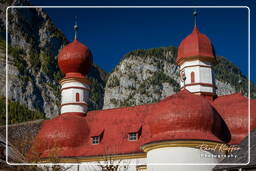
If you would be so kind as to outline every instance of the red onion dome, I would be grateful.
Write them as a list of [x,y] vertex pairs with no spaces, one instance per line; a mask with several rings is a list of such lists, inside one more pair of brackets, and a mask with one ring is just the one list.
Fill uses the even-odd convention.
[[188,59],[192,59],[200,57],[205,59],[214,61],[216,60],[214,50],[211,42],[207,36],[199,32],[199,31],[196,26],[195,26],[192,33],[189,35],[184,39],[182,41],[179,46],[178,51],[178,53],[176,61],[178,64],[182,61]]
[[149,130],[152,136],[144,143],[148,143],[160,141],[181,140],[207,140],[214,141],[218,142],[227,141],[224,134],[229,134],[228,129],[227,131],[226,126],[219,116],[213,109],[211,105],[208,100],[200,96],[192,94],[186,90],[183,90],[178,93],[174,95],[168,97],[155,106],[156,108],[154,112],[145,118],[145,125]]
[[30,152],[30,155],[33,156],[32,152],[33,153],[41,154],[41,157],[50,157],[51,153],[51,152],[56,150],[57,149],[63,149],[59,152],[63,152],[65,150],[69,149],[73,149],[82,145],[87,141],[88,141],[89,133],[89,127],[86,119],[82,113],[67,113],[55,118],[51,120],[44,121],[44,122],[39,131],[31,149]]
[[213,105],[215,108],[220,114],[225,121],[231,133],[231,139],[230,144],[240,144],[240,143],[248,134],[248,128],[250,124],[250,130],[252,130],[256,128],[256,100],[251,100],[250,111],[251,112],[250,117],[250,122],[249,124],[248,117],[248,99],[240,94],[241,93],[238,93],[234,94],[221,96],[216,99],[213,101]]
[[83,44],[79,42],[75,39],[73,42],[63,47],[58,56],[58,63],[59,67],[64,74],[71,73],[76,73],[80,74],[85,75],[89,72],[92,64],[92,55],[88,47]]

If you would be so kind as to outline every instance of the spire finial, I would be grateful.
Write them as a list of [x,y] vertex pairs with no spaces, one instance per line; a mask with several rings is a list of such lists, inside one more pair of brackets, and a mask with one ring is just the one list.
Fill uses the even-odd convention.
[[198,13],[196,9],[193,11],[194,20],[194,24],[196,27],[196,21]]
[[79,26],[78,28],[77,21],[77,16],[75,16],[75,23],[74,27],[75,35],[74,39],[77,40],[77,33]]

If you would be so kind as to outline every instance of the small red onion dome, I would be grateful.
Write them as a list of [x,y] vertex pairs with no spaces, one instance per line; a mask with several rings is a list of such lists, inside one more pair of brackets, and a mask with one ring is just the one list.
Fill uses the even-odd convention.
[[256,129],[256,100],[251,100],[250,111],[251,111],[250,118],[250,122],[249,124],[248,117],[248,99],[245,97],[240,93],[239,93],[234,94],[221,96],[217,98],[213,101],[213,105],[215,108],[220,114],[225,121],[231,133],[231,140],[228,144],[240,144],[240,143],[248,134],[248,128],[250,124],[250,130]]
[[79,42],[75,39],[73,42],[63,47],[58,56],[58,63],[59,67],[63,73],[67,76],[69,74],[75,73],[79,75],[79,74],[86,75],[90,70],[92,63],[92,55],[88,47],[83,44]]
[[155,112],[145,118],[145,127],[150,131],[151,137],[146,140],[145,144],[159,141],[182,140],[206,140],[219,142],[228,141],[226,137],[228,137],[229,133],[224,122],[218,114],[213,109],[211,105],[208,100],[200,96],[192,94],[186,90],[183,90],[178,93],[174,95],[168,97],[160,102],[156,107]]
[[50,156],[52,152],[59,149],[61,153],[62,153],[68,150],[73,149],[80,146],[86,142],[87,140],[88,142],[89,134],[89,127],[87,123],[86,117],[81,113],[68,113],[59,116],[51,120],[44,121],[33,143],[33,145],[29,153],[29,158],[33,158],[39,154],[41,155],[37,157],[52,157]]
[[184,39],[182,41],[179,46],[178,50],[178,54],[176,60],[176,61],[178,64],[182,61],[187,59],[191,59],[199,57],[214,61],[216,60],[214,50],[211,42],[207,36],[199,32],[198,28],[195,26],[192,33],[189,35]]

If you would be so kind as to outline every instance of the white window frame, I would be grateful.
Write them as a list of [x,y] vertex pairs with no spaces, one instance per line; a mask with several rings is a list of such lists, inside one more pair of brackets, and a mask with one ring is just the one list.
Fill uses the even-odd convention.
[[92,139],[92,144],[99,144],[100,142],[100,136],[93,136]]
[[137,141],[138,139],[138,133],[136,132],[132,132],[128,134],[128,140],[131,141]]

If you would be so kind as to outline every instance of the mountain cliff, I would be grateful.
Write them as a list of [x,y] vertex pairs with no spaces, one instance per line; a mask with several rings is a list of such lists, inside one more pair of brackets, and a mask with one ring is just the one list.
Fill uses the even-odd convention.
[[[30,114],[25,120],[30,120],[44,118],[51,118],[55,116],[59,113],[61,96],[60,98],[60,86],[58,82],[63,76],[58,67],[57,62],[57,55],[59,51],[68,41],[65,36],[53,23],[50,18],[43,9],[34,8],[20,9],[8,9],[8,16],[9,23],[8,28],[8,83],[9,113],[13,118],[10,123],[22,122],[24,118],[19,116]],[[92,83],[90,94],[89,106],[89,110],[100,109],[104,106],[105,109],[126,106],[130,106],[156,102],[172,94],[176,93],[179,89],[179,79],[178,68],[175,62],[177,51],[177,47],[163,47],[143,50],[136,50],[126,54],[110,75],[111,76],[94,64],[88,76]],[[241,91],[247,96],[247,80],[236,66],[223,57],[217,57],[219,64],[214,67],[218,95],[230,94]],[[26,0],[7,0],[0,3],[0,86],[5,87],[5,31],[5,10],[7,6],[13,5],[18,6],[23,5],[32,5]],[[0,106],[4,106],[5,89],[0,89]],[[0,112],[1,119],[4,123],[5,110],[1,107]],[[252,84],[252,97],[255,97],[256,88]]]
[[[104,109],[114,108],[122,106],[132,106],[156,102],[179,91],[179,69],[175,62],[177,53],[177,47],[160,47],[162,48],[157,48],[142,50],[136,50],[126,54],[110,75],[105,88]],[[218,64],[213,67],[216,79],[217,95],[231,94],[240,91],[247,95],[247,84],[248,80],[242,74],[239,68],[223,57],[217,57]],[[256,89],[254,85],[252,85],[252,96],[255,97]]]
[[[17,102],[28,107],[28,110],[43,112],[47,118],[51,118],[55,116],[59,113],[60,97],[60,87],[59,82],[63,75],[60,71],[57,64],[57,55],[59,51],[68,41],[63,33],[57,28],[55,26],[50,18],[43,9],[37,8],[9,8],[8,11],[8,63],[8,97],[11,102]],[[95,109],[101,109],[103,105],[103,101],[105,82],[107,77],[107,73],[94,64],[88,76],[92,83],[92,88],[90,96],[90,110]],[[9,5],[18,6],[31,5],[27,0],[10,0],[1,2],[0,7],[0,73],[0,86],[5,88],[5,68],[6,64],[5,55],[5,29],[6,23],[5,14],[5,10]],[[0,96],[5,96],[5,89],[0,89]]]

